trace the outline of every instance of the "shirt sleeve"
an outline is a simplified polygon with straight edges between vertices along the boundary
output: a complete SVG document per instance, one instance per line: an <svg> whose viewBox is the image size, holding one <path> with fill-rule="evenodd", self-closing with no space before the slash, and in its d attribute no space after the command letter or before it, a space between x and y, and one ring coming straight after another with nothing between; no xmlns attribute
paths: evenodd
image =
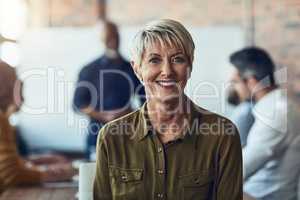
<svg viewBox="0 0 300 200"><path fill-rule="evenodd" d="M231 200L243 200L243 181L242 176L243 172L242 161L242 153L240 141L238 132L236 128L234 128L234 134L229 135L225 135L221 143L220 150L219 160L217 170L218 170L217 181L217 185L216 192L217 200L222 200L226 199Z"/></svg>
<svg viewBox="0 0 300 200"><path fill-rule="evenodd" d="M27 163L27 162L20 158L18 160L18 167L14 169L17 170L18 173L16 173L15 182L16 185L25 185L38 184L42 182L42 180L43 172L41 171L31 164Z"/></svg>
<svg viewBox="0 0 300 200"><path fill-rule="evenodd" d="M240 135L241 141L242 146L245 146L247 142L247 137L250 130L254 122L254 117L252 114L250 104L251 103L245 102L236 107L233 113L230 117L231 121L235 124L238 130Z"/></svg>
<svg viewBox="0 0 300 200"><path fill-rule="evenodd" d="M38 170L32 166L27 165L25 161L20 157L17 151L15 139L14 134L14 130L9 124L7 119L4 120L1 116L0 118L0 175L0 183L2 183L3 187L6 188L10 186L18 185L22 185L35 184L40 183L42 179L42 172Z"/></svg>
<svg viewBox="0 0 300 200"><path fill-rule="evenodd" d="M108 162L107 145L105 139L105 127L103 127L100 131L97 144L97 153L96 170L96 174L94 182L94 190L93 192L94 200L110 200L112 199L112 195L110 186L109 173Z"/></svg>
<svg viewBox="0 0 300 200"><path fill-rule="evenodd" d="M88 106L92 103L92 95L90 95L96 91L93 90L96 90L95 86L91 83L89 79L90 79L87 69L84 68L80 73L76 84L74 96L73 101L73 108L76 112L77 111Z"/></svg>
<svg viewBox="0 0 300 200"><path fill-rule="evenodd" d="M244 178L245 180L255 173L269 161L277 152L282 150L282 145L284 141L286 134L276 129L259 120L256 120L253 126L250 131L248 138L247 145L243 148L244 170Z"/></svg>
<svg viewBox="0 0 300 200"><path fill-rule="evenodd" d="M0 178L3 184L4 188L16 185L25 185L36 184L41 183L42 177L42 172L41 172L33 167L26 166L25 161L24 161L18 156L14 153L5 152L5 155L3 155L3 152L0 152L0 158L1 162L0 167L1 167L0 174Z"/></svg>

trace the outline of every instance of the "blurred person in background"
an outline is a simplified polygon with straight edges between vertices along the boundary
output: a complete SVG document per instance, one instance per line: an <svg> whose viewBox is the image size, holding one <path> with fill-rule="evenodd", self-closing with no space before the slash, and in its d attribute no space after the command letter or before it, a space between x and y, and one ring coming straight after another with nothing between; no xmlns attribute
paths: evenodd
<svg viewBox="0 0 300 200"><path fill-rule="evenodd" d="M234 53L230 57L230 61L238 72L237 74L245 83L247 87L245 89L250 95L250 99L253 99L256 103L252 109L255 120L253 125L250 130L246 145L243 149L244 177L244 191L256 199L261 200L297 200L297 186L299 177L300 165L299 152L300 154L299 127L299 113L292 103L287 100L286 90L278 86L275 81L274 74L275 67L273 61L265 50L255 47L248 47Z"/></svg>
<svg viewBox="0 0 300 200"><path fill-rule="evenodd" d="M233 112L229 117L230 120L236 125L240 135L241 141L241 145L244 146L246 145L247 141L248 134L254 122L254 117L252 113L252 107L254 103L255 102L250 100L250 94L246 84L244 80L242 80L237 71L238 70L234 70L230 78L231 87L229 88L228 93L227 99L228 103L234 106L235 106Z"/></svg>
<svg viewBox="0 0 300 200"><path fill-rule="evenodd" d="M19 185L40 184L38 183L53 181L63 181L70 180L74 174L74 171L70 164L63 157L59 156L46 155L44 156L34 156L34 158L27 158L29 159L22 158L18 152L16 141L16 137L15 128L10 123L9 119L11 115L19 110L23 102L22 91L22 83L18 78L15 69L4 62L0 61L0 135L0 193L8 187Z"/></svg>
<svg viewBox="0 0 300 200"><path fill-rule="evenodd" d="M97 136L101 127L106 123L132 111L131 100L135 97L139 97L140 104L144 102L144 96L145 94L143 86L136 77L131 67L129 62L122 57L119 51L120 38L117 26L113 23L108 21L104 21L103 27L102 40L105 47L105 51L103 55L87 65L80 72L74 96L73 105L75 110L85 114L91 119L88 128L88 132L86 148L86 157L91 160L95 160L95 152Z"/></svg>

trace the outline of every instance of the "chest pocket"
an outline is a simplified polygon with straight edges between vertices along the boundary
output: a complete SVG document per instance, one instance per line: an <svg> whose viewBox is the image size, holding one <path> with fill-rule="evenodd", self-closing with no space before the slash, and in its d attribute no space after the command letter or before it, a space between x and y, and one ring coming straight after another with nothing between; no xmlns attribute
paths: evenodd
<svg viewBox="0 0 300 200"><path fill-rule="evenodd" d="M109 167L109 172L111 183L111 187L113 199L118 200L136 200L140 199L144 192L143 189L143 169L127 169L115 167Z"/></svg>
<svg viewBox="0 0 300 200"><path fill-rule="evenodd" d="M208 200L212 199L213 195L213 182L214 178L212 174L211 174L207 172L195 173L197 172L189 174L180 176L179 177L180 195L182 200Z"/></svg>

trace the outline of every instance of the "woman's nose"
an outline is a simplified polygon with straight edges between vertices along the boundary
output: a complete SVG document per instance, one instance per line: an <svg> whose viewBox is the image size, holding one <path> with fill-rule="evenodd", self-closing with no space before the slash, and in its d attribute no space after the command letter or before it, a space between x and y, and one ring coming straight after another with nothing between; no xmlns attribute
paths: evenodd
<svg viewBox="0 0 300 200"><path fill-rule="evenodd" d="M164 62L162 69L162 74L167 75L171 75L173 73L172 66L171 62L169 61L165 61L167 62Z"/></svg>

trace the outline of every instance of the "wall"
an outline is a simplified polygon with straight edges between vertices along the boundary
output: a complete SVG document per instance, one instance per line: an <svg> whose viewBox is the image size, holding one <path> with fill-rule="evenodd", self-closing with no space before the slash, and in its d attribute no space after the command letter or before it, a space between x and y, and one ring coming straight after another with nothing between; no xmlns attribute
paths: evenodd
<svg viewBox="0 0 300 200"><path fill-rule="evenodd" d="M242 27L245 31L245 38L249 44L253 43L266 49L270 52L279 66L288 66L294 69L296 68L300 54L300 42L299 38L300 32L300 0L213 0L207 1L191 0L187 1L173 0L156 0L152 1L142 0L133 0L124 2L120 0L111 0L109 4L110 15L113 19L121 24L134 24L138 23L142 24L152 19L170 17L192 25L197 27L227 25L237 25Z"/></svg>
<svg viewBox="0 0 300 200"><path fill-rule="evenodd" d="M257 1L255 8L255 33L254 38L256 44L263 47L269 51L275 60L278 67L283 67L283 69L287 69L287 84L290 97L299 103L300 101L300 70L299 66L300 50L300 42L299 38L300 32L300 0L290 0L280 1L276 0L272 5L269 1L263 0L265 1Z"/></svg>
<svg viewBox="0 0 300 200"><path fill-rule="evenodd" d="M296 71L300 49L300 41L298 38L300 34L300 0L205 0L190 0L186 1L178 0L110 0L106 0L108 6L107 11L109 17L121 25L140 25L157 18L172 18L181 21L185 24L197 27L228 25L231 26L240 26L245 32L245 42L249 44L255 44L268 50L274 58L278 66L288 66L291 72ZM46 1L34 0L27 0L30 4L30 11L31 15L29 24L33 26L81 26L94 24L97 17L95 10L97 6L96 0L50 0Z"/></svg>

